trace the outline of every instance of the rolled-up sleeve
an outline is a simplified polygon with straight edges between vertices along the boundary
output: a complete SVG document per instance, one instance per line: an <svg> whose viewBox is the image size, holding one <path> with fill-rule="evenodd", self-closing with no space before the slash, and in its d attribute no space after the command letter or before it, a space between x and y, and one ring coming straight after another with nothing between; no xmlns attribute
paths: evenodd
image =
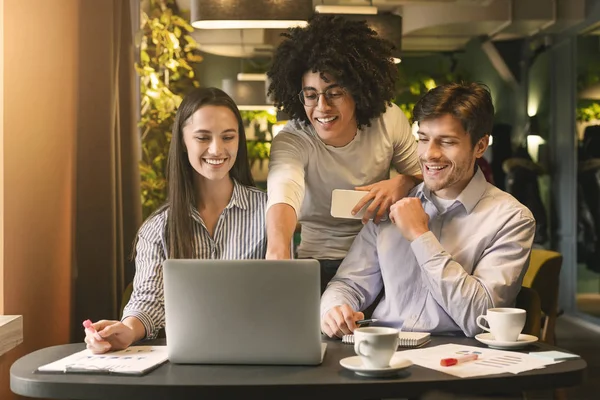
<svg viewBox="0 0 600 400"><path fill-rule="evenodd" d="M130 300L124 309L122 320L128 317L136 317L141 321L146 331L146 338L151 339L156 337L159 331L165 324L163 273L162 264L166 257L166 250L163 243L165 223L164 215L160 215L146 222L138 234L136 249L135 265L136 269L133 284L133 289Z"/></svg>
<svg viewBox="0 0 600 400"><path fill-rule="evenodd" d="M274 138L271 149L267 182L268 200L266 211L275 204L282 203L290 205L295 211L298 217L305 193L305 167L308 157L307 150L304 142L298 136L288 132L282 131Z"/></svg>
<svg viewBox="0 0 600 400"><path fill-rule="evenodd" d="M535 221L531 216L519 211L507 220L474 267L472 275L466 272L465 268L453 259L452 255L447 253L433 233L427 232L412 242L411 247L423 272L423 279L435 300L456 323L467 336L473 336L482 331L476 324L477 316L484 314L488 308L497 307L512 306L521 287L523 277L528 263L535 230Z"/></svg>

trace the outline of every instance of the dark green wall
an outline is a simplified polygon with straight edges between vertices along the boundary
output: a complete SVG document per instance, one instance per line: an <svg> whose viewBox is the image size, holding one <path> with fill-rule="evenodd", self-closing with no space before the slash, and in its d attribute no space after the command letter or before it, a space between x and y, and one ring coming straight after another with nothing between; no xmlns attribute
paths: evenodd
<svg viewBox="0 0 600 400"><path fill-rule="evenodd" d="M414 76L420 74L445 79L445 75L451 72L468 81L477 81L487 84L491 91L496 111L496 121L513 124L515 116L515 92L500 76L481 47L479 40L471 40L462 52L457 52L452 56L448 53L440 53L424 56L412 56L407 52L400 67L405 74ZM453 72L450 70L453 63L455 63Z"/></svg>
<svg viewBox="0 0 600 400"><path fill-rule="evenodd" d="M240 58L220 56L206 53L202 53L203 59L196 70L201 86L206 87L214 86L213 87L222 88L222 79L236 79L237 73L241 71L242 63Z"/></svg>

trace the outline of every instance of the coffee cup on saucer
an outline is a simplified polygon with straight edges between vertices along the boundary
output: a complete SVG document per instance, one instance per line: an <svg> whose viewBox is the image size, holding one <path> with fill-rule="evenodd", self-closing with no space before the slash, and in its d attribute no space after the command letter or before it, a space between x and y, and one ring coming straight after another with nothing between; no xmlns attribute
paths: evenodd
<svg viewBox="0 0 600 400"><path fill-rule="evenodd" d="M363 364L366 368L385 368L389 367L391 358L397 349L399 337L397 329L385 327L366 327L364 328L359 328L354 331L354 349L356 353L360 357Z"/></svg>
<svg viewBox="0 0 600 400"><path fill-rule="evenodd" d="M482 329L491 333L496 341L507 342L514 342L518 340L519 335L525 326L526 318L526 311L518 308L492 308L487 310L486 315L481 315L477 317L476 324ZM483 320L487 321L489 328L484 326L481 322Z"/></svg>

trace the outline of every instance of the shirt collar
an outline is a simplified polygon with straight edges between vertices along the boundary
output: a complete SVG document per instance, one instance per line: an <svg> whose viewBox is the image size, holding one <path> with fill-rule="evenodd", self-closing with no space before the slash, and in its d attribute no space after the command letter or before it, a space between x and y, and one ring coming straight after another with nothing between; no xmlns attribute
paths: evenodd
<svg viewBox="0 0 600 400"><path fill-rule="evenodd" d="M232 195L229 203L226 207L226 209L230 208L234 206L244 210L248 209L249 205L248 204L248 198L244 195L245 187L236 180L232 178L233 183L234 185Z"/></svg>
<svg viewBox="0 0 600 400"><path fill-rule="evenodd" d="M248 209L249 205L247 196L244 195L245 187L234 179L232 179L233 183L233 190L231 198L228 204L224 209L229 209L233 207L237 207L244 210ZM197 209L192 204L191 209L192 218L199 222L201 221L201 217Z"/></svg>
<svg viewBox="0 0 600 400"><path fill-rule="evenodd" d="M487 182L483 173L479 167L476 167L477 169L471 180L455 200L459 202L465 207L467 214L469 214L477 204L485 192L487 187ZM425 186L423 182L417 186L417 190L415 196L421 199L425 198L427 201L431 202L431 190Z"/></svg>

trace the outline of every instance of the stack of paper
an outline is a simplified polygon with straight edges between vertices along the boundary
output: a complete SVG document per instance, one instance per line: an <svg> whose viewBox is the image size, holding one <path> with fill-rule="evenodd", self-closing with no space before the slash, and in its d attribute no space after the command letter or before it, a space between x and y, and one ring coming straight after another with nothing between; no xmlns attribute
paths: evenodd
<svg viewBox="0 0 600 400"><path fill-rule="evenodd" d="M525 371L542 368L548 365L560 362L547 358L536 357L531 355L517 352L499 350L454 344L447 344L438 346L420 349L400 351L395 353L390 364L394 364L394 359L409 359L415 364L459 377L471 377L507 373L517 374ZM468 354L478 354L478 359L447 367L440 365L440 360L446 358L455 358Z"/></svg>

